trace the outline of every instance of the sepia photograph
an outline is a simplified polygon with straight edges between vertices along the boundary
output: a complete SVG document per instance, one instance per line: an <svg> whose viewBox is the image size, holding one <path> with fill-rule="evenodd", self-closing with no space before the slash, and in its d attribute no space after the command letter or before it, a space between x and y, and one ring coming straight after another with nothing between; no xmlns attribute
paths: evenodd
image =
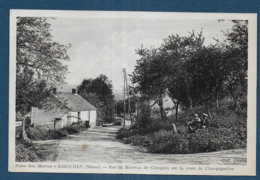
<svg viewBox="0 0 260 180"><path fill-rule="evenodd" d="M256 171L256 30L256 14L172 13L144 12L62 11L10 10L10 52L9 113L9 172L56 172L128 174L187 174L218 175L255 175Z"/></svg>

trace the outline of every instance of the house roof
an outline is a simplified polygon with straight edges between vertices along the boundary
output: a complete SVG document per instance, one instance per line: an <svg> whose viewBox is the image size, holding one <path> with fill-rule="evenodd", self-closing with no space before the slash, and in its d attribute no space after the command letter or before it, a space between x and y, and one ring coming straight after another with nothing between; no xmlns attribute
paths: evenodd
<svg viewBox="0 0 260 180"><path fill-rule="evenodd" d="M54 107L50 109L47 110L47 109L32 108L32 114L31 123L40 124L42 124L52 122L56 119L54 118L61 118L66 115L69 111L75 111L73 112L96 110L96 108L87 101L84 98L77 94L57 94L57 99L59 99L63 104L64 102L65 107Z"/></svg>
<svg viewBox="0 0 260 180"><path fill-rule="evenodd" d="M169 96L170 95L166 94L165 95L163 98L163 107L166 108L172 109L174 105L173 101L172 100ZM154 104L155 101L153 101L149 104L151 105ZM158 106L159 105L155 104L154 107L158 108Z"/></svg>
<svg viewBox="0 0 260 180"><path fill-rule="evenodd" d="M56 95L58 96L63 99L64 99L65 102L67 107L71 110L74 111L83 111L96 110L96 108L82 97L80 95L76 94L71 94L71 93L69 94L60 94Z"/></svg>

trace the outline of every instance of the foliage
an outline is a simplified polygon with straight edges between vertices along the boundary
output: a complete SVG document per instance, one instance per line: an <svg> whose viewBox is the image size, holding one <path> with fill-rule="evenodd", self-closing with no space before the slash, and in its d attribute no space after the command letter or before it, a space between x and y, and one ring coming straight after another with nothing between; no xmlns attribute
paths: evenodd
<svg viewBox="0 0 260 180"><path fill-rule="evenodd" d="M121 128L117 133L117 134L116 138L119 139L127 138L133 135L134 135L133 131L129 130L130 129L125 129Z"/></svg>
<svg viewBox="0 0 260 180"><path fill-rule="evenodd" d="M208 152L240 148L245 148L247 143L247 127L244 118L235 113L236 112L227 105L217 109L209 109L212 111L213 121L210 121L210 125L205 129L198 130L194 133L188 133L187 122L191 120L190 114L196 112L200 117L203 112L203 107L196 107L189 109L189 113L183 112L180 117L180 121L174 122L177 127L177 134L174 133L172 127L172 122L170 119L165 122L163 122L158 119L152 119L151 123L144 127L135 125L128 129L121 129L118 133L117 138L124 139L123 142L146 147L149 152L158 153L169 153L173 154L178 153L195 153ZM228 100L222 100L219 104L226 104Z"/></svg>
<svg viewBox="0 0 260 180"><path fill-rule="evenodd" d="M189 134L174 134L172 130L168 130L162 129L157 132L145 134L137 134L130 130L120 130L117 139L123 139L124 137L124 142L131 143L135 145L143 146L147 148L149 152L156 153L184 154L189 153L196 153L217 151L224 150L240 148L246 148L246 128L240 127L241 128L236 127L232 128L212 128L200 130L195 133Z"/></svg>
<svg viewBox="0 0 260 180"><path fill-rule="evenodd" d="M34 140L42 140L57 139L61 139L67 137L68 134L72 134L81 132L82 131L88 129L83 125L79 125L75 124L70 126L65 127L62 129L56 129L56 130L41 128L35 127L31 127L26 130L27 135L29 139Z"/></svg>
<svg viewBox="0 0 260 180"><path fill-rule="evenodd" d="M84 79L82 83L78 87L78 94L79 94L97 108L98 116L100 120L104 119L108 121L112 121L114 103L113 99L114 97L112 88L114 88L112 84L105 75L101 74L97 78L93 79Z"/></svg>
<svg viewBox="0 0 260 180"><path fill-rule="evenodd" d="M52 37L50 31L51 26L48 22L48 18L36 17L17 17L17 33L16 66L16 110L24 114L30 111L32 106L37 107L44 106L46 102L51 100L51 95L50 91L54 86L60 85L64 83L64 76L67 71L67 66L62 64L62 60L69 60L67 53L70 45L66 46L52 40ZM50 98L47 100L45 99Z"/></svg>
<svg viewBox="0 0 260 180"><path fill-rule="evenodd" d="M55 161L55 160L57 156L57 151L54 147L53 149L53 144L40 144L28 143L27 141L21 140L16 140L16 152L15 150L16 156L16 161L19 162L31 162L50 161Z"/></svg>
<svg viewBox="0 0 260 180"><path fill-rule="evenodd" d="M181 136L177 134L176 136L173 132L174 131L161 130L158 132L154 133L152 138L152 142L149 147L148 145L148 149L150 152L159 153L165 153L180 154L184 154L189 152L188 147L188 143L187 139L186 139Z"/></svg>
<svg viewBox="0 0 260 180"><path fill-rule="evenodd" d="M20 141L16 143L16 152L15 150L16 157L16 161L19 162L35 162L40 161L40 158L37 156L35 148L33 145L28 143L24 141Z"/></svg>
<svg viewBox="0 0 260 180"><path fill-rule="evenodd" d="M244 128L217 128L219 129L214 128L210 128L210 129L201 130L193 134L189 134L187 138L188 138L189 146L189 150L191 153L206 152L216 151L223 150L241 148L246 147L246 129Z"/></svg>
<svg viewBox="0 0 260 180"><path fill-rule="evenodd" d="M246 108L241 107L241 102L247 101L247 84L248 50L248 21L242 20L233 20L234 25L231 30L224 31L226 37L227 37L225 42L221 43L218 41L221 48L224 52L222 57L223 61L223 72L225 79L224 84L226 89L234 100L236 112L241 115L246 116Z"/></svg>
<svg viewBox="0 0 260 180"><path fill-rule="evenodd" d="M127 98L125 101L125 106L127 110L129 106L129 102L130 100L130 107L131 111L129 112L134 113L135 112L138 99L137 97L129 97L129 99ZM124 112L124 105L123 100L119 100L116 104L116 108L117 112L115 112L119 115L123 114ZM126 111L127 112L128 114L128 111Z"/></svg>
<svg viewBox="0 0 260 180"><path fill-rule="evenodd" d="M70 125L72 126L68 126L64 128L68 133L69 134L79 133L80 132L87 129L85 126L81 125Z"/></svg>
<svg viewBox="0 0 260 180"><path fill-rule="evenodd" d="M176 122L178 119L178 108L180 104L183 107L190 108L196 106L203 106L212 121L212 116L210 110L214 104L219 109L219 101L224 98L230 96L233 98L235 106L234 110L241 116L246 117L246 105L247 99L246 95L247 89L247 61L248 57L247 53L248 47L248 21L238 21L234 20L232 29L224 31L225 40L221 42L217 40L216 44L204 45L204 39L201 32L197 34L193 32L186 36L172 35L165 39L161 47L148 49L142 48L137 50L137 54L141 57L137 61L137 65L132 75L132 80L134 84L135 92L139 94L148 102L154 101L159 104L162 120L166 119L162 98L167 93L172 99L175 105Z"/></svg>
<svg viewBox="0 0 260 180"><path fill-rule="evenodd" d="M66 137L67 135L68 134L66 130L62 129L57 130L53 130L49 129L49 130L42 128L35 128L31 127L26 130L26 131L28 138L32 140L41 140L56 139L60 139Z"/></svg>
<svg viewBox="0 0 260 180"><path fill-rule="evenodd" d="M164 75L166 71L168 71L167 67L161 59L163 59L163 55L160 51L159 49L145 49L141 48L136 51L141 57L141 59L137 60L137 64L134 71L132 75L132 82L137 85L135 87L135 92L139 93L143 99L153 100L158 104L160 108L161 118L163 121L165 118L165 112L163 108L163 97L166 91L167 79Z"/></svg>

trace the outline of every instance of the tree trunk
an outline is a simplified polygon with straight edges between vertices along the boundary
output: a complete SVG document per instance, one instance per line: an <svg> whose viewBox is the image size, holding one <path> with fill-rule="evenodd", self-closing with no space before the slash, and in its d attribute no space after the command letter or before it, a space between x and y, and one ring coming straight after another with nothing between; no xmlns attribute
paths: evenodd
<svg viewBox="0 0 260 180"><path fill-rule="evenodd" d="M25 136L25 121L26 117L23 117L22 126L22 137L24 140Z"/></svg>
<svg viewBox="0 0 260 180"><path fill-rule="evenodd" d="M175 107L175 111L176 123L178 120L178 111L179 105L179 101L177 101L176 108Z"/></svg>
<svg viewBox="0 0 260 180"><path fill-rule="evenodd" d="M191 98L189 96L188 100L189 99L190 108L193 108L193 103Z"/></svg>
<svg viewBox="0 0 260 180"><path fill-rule="evenodd" d="M27 136L26 132L25 131L25 125L27 116L25 116L24 118L23 116L22 127L22 139L25 140L25 141L30 143L31 141Z"/></svg>
<svg viewBox="0 0 260 180"><path fill-rule="evenodd" d="M208 103L206 98L201 94L202 101L205 109L208 115L209 115L210 121L212 121L212 117L208 107Z"/></svg>
<svg viewBox="0 0 260 180"><path fill-rule="evenodd" d="M238 99L230 89L229 91L230 93L232 98L233 98L235 105L235 111L237 114L242 116L242 117L246 116L244 115L242 110Z"/></svg>
<svg viewBox="0 0 260 180"><path fill-rule="evenodd" d="M219 109L219 103L218 94L217 92L216 99L216 108Z"/></svg>
<svg viewBox="0 0 260 180"><path fill-rule="evenodd" d="M209 110L207 110L207 114L209 115L210 122L212 122L212 116Z"/></svg>
<svg viewBox="0 0 260 180"><path fill-rule="evenodd" d="M158 104L160 108L160 112L162 120L163 122L165 119L165 114L163 106L163 101L162 97L160 97L159 102Z"/></svg>

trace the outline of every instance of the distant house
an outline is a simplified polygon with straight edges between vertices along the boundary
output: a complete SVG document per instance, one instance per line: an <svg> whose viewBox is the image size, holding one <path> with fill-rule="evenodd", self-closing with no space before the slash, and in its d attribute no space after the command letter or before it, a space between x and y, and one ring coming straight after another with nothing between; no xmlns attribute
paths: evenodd
<svg viewBox="0 0 260 180"><path fill-rule="evenodd" d="M86 125L92 127L96 126L96 122L97 116L96 108L87 101L84 98L77 94L75 88L74 90L73 88L72 93L64 93L56 94L55 92L55 97L57 97L57 99L62 99L62 100L64 107L60 108L57 107L50 110L35 108L33 106L32 111L31 124L35 126L41 126L50 129L60 129L64 127L68 126L74 123L81 123Z"/></svg>
<svg viewBox="0 0 260 180"><path fill-rule="evenodd" d="M163 105L165 112L167 116L170 116L175 114L175 109L174 111L175 106L173 101L168 94L169 93L166 93L163 98ZM154 102L156 101L153 101L149 104L152 105L153 105L152 108L153 111L159 111L159 107L160 108L158 104L156 103ZM178 110L179 112L181 111L181 107L179 106Z"/></svg>

